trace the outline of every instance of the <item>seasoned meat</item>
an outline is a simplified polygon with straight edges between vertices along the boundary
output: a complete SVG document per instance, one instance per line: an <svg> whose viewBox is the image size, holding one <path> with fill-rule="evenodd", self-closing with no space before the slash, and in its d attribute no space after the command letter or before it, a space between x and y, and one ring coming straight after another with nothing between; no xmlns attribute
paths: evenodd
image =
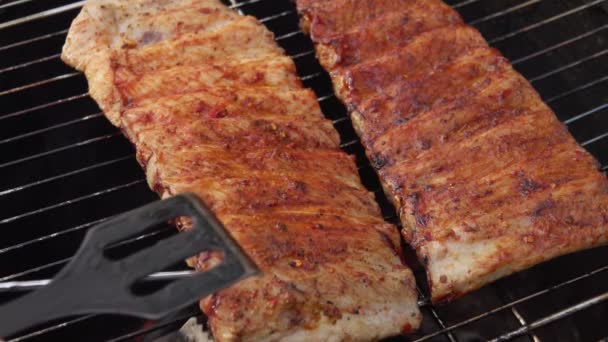
<svg viewBox="0 0 608 342"><path fill-rule="evenodd" d="M383 56L391 51L397 50L402 46L408 43L417 34L452 24L456 25L462 23L461 17L440 0L418 0L405 3L401 6L399 11L390 11L368 22L353 26L351 30L342 35L335 36L317 45L317 51L320 60L325 68L331 69L335 67L352 65L364 61L378 61L375 57ZM385 64L391 66L399 66L400 62ZM383 30L372 29L382 24Z"/></svg>
<svg viewBox="0 0 608 342"><path fill-rule="evenodd" d="M348 108L354 125L388 196L396 206L403 225L402 235L416 251L427 272L433 301L438 302L455 298L511 273L564 254L604 244L608 238L608 181L593 158L577 144L528 82L511 67L505 58L488 46L476 30L461 23L457 14L438 1L338 0L297 0L304 29L311 33L321 63L330 72L336 93ZM397 22L399 17L408 17L401 27Z"/></svg>
<svg viewBox="0 0 608 342"><path fill-rule="evenodd" d="M68 63L83 71L89 82L90 93L114 125L118 126L135 146L137 159L145 170L147 182L162 198L189 191L197 194L214 213L262 271L262 276L246 280L203 300L200 307L208 315L210 327L216 341L256 340L265 341L287 340L308 341L374 340L416 329L421 321L413 275L402 261L398 229L383 220L373 195L362 186L353 158L339 149L339 138L330 121L325 119L313 92L303 88L293 63L274 41L272 34L252 17L240 16L217 1L136 0L92 0L86 3L70 29L62 57ZM188 263L200 270L206 270L221 261L221 255L212 252L189 258ZM179 229L188 229L190 223L184 218L177 221Z"/></svg>

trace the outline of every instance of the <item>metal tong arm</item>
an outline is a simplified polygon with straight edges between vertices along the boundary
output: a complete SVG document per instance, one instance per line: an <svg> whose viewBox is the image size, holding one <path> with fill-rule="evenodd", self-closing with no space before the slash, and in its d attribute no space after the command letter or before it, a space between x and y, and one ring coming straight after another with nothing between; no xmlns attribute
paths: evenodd
<svg viewBox="0 0 608 342"><path fill-rule="evenodd" d="M202 206L194 195L185 194L156 202L113 218L89 230L75 256L48 285L35 292L21 297L0 307L0 337L8 337L29 327L68 316L89 313L103 313L126 314L152 319L158 319L173 311L184 307L241 279L257 273L257 269L227 233L211 212ZM204 250L214 250L223 252L223 262L210 270L185 279L178 280L155 292L140 297L131 291L132 284L153 272L195 255ZM147 227L181 216L192 218L192 228L119 260L111 260L104 255L104 247L143 232Z"/></svg>

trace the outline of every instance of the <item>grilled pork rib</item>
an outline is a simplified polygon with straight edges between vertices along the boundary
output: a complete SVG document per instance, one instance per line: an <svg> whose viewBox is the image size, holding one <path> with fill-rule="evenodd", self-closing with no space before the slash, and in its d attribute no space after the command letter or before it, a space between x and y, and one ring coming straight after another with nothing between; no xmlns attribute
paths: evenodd
<svg viewBox="0 0 608 342"><path fill-rule="evenodd" d="M243 17L214 0L95 0L89 0L72 24L62 55L63 60L84 72L89 82L90 93L114 125L119 126L136 147L138 160L145 169L148 183L162 198L183 192L195 192L211 208L237 241L263 271L263 276L243 281L202 301L201 306L207 316L216 341L251 340L286 340L303 341L374 340L417 328L421 320L412 272L401 262L398 231L383 220L373 196L361 185L353 159L340 150L338 136L331 123L323 117L313 92L302 88L293 63L275 43L272 34L252 17ZM218 256L203 252L193 263L199 270L211 267Z"/></svg>
<svg viewBox="0 0 608 342"><path fill-rule="evenodd" d="M490 48L475 29L464 25L456 13L438 0L297 0L298 9L302 16L302 27L312 35L321 64L330 72L337 95L347 105L354 125L387 193L397 207L403 226L403 235L414 248L426 268L434 301L448 300L480 287L498 278L566 253L605 244L608 237L608 182L592 157L578 145L527 81L496 51Z"/></svg>

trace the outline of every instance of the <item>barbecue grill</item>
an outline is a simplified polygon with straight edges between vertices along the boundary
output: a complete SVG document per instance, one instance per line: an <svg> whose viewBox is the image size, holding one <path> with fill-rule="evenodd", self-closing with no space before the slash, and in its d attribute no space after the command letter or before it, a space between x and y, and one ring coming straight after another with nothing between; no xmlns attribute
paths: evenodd
<svg viewBox="0 0 608 342"><path fill-rule="evenodd" d="M0 180L0 282L47 279L52 277L74 253L88 228L112 216L158 199L147 186L131 146L118 130L108 123L88 94L85 77L61 63L59 56L69 25L80 9L83 1L0 0ZM517 70L528 78L578 141L597 158L603 170L608 170L608 0L450 0L449 4L459 11L467 22L479 29L489 42L511 60ZM420 302L424 316L421 331L394 341L467 341L492 339L496 341L599 341L608 336L608 248L599 248L559 258L500 280L450 304L435 306L428 303L424 271L410 256L420 289ZM303 82L315 91L325 114L340 132L343 149L355 156L365 186L375 193L387 220L398 224L394 209L389 204L354 132L345 110L333 94L329 78L316 61L310 40L300 32L294 5L288 0L229 0L227 4L245 14L254 15L274 32L277 41L295 61ZM190 316L203 320L197 306L160 321L147 321L123 316L97 315L79 316L37 327L14 340L152 341L163 334L178 330ZM152 243L176 232L172 227L163 226L125 246L129 248ZM20 296L24 291L0 292L0 303ZM186 269L181 263L171 270Z"/></svg>

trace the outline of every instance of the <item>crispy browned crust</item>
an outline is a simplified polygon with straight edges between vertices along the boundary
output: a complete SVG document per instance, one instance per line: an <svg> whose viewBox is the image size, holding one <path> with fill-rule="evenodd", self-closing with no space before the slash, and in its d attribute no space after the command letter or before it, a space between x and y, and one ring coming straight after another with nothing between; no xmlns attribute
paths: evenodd
<svg viewBox="0 0 608 342"><path fill-rule="evenodd" d="M314 40L321 63L330 71L336 92L349 109L353 123L380 178L385 192L398 209L403 225L403 236L416 250L427 270L433 301L451 300L501 277L563 254L604 244L608 238L608 182L592 157L577 144L530 85L497 51L490 49L475 29L459 24L457 14L439 2L429 1L416 12L413 5L385 0L369 1L340 0L329 3L319 0L298 0L298 8ZM396 28L391 20L406 15L416 28L427 26L431 29Z"/></svg>
<svg viewBox="0 0 608 342"><path fill-rule="evenodd" d="M399 233L395 227L384 222L373 196L360 182L354 160L339 149L339 138L330 121L324 119L313 91L302 88L293 63L275 43L271 33L252 17L240 17L216 0L140 0L134 1L99 0L87 2L70 30L62 57L67 62L85 71L92 95L112 122L119 127L136 147L138 160L145 170L149 186L163 198L184 192L194 192L209 206L262 271L262 276L241 282L202 301L200 306L207 316L216 341L252 340L271 341L374 340L416 329L421 321L413 275L400 258ZM220 261L220 254L211 252L189 259L189 264L205 271ZM177 221L180 229L188 229L188 219Z"/></svg>

